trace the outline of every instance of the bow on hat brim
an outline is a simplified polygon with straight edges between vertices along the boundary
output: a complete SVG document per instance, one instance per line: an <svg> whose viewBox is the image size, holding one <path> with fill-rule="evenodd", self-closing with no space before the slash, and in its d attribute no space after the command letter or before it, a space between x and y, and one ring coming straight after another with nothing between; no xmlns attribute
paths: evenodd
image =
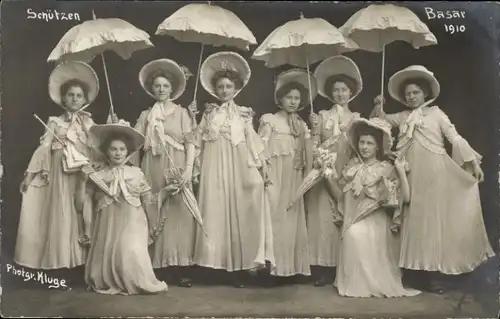
<svg viewBox="0 0 500 319"><path fill-rule="evenodd" d="M251 76L251 70L247 61L240 55L234 52L224 51L225 52L220 52L210 55L203 63L200 70L200 81L203 87L208 93L217 98L219 97L215 94L215 89L212 84L212 80L216 73L220 71L233 71L239 75L243 83L242 88L236 93L239 93L248 83Z"/></svg>

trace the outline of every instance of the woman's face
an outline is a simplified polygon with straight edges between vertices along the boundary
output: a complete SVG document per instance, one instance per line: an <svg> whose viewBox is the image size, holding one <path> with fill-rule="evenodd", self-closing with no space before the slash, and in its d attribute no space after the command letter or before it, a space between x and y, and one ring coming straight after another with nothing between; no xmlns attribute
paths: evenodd
<svg viewBox="0 0 500 319"><path fill-rule="evenodd" d="M236 87L234 82L227 78L221 78L217 80L215 88L215 92L216 94L222 102L227 102L233 99L234 96L236 92Z"/></svg>
<svg viewBox="0 0 500 319"><path fill-rule="evenodd" d="M372 135L361 135L359 139L358 146L359 151L361 156L364 160L369 160L375 158L377 154L378 148L376 140Z"/></svg>
<svg viewBox="0 0 500 319"><path fill-rule="evenodd" d="M281 105L283 109L287 112L292 113L297 111L300 105L301 100L301 96L300 91L296 89L293 89L287 93L281 100Z"/></svg>
<svg viewBox="0 0 500 319"><path fill-rule="evenodd" d="M120 165L124 163L126 159L128 154L128 150L126 145L123 141L119 140L115 140L110 143L110 144L108 148L107 155L110 163L114 166Z"/></svg>
<svg viewBox="0 0 500 319"><path fill-rule="evenodd" d="M405 91L405 96L406 104L410 107L414 109L419 107L424 104L426 99L427 95L418 85L414 84L410 84L406 86Z"/></svg>
<svg viewBox="0 0 500 319"><path fill-rule="evenodd" d="M343 82L339 81L338 81L333 84L332 91L332 97L335 103L336 103L340 105L346 105L349 101L352 95L352 93L348 86Z"/></svg>
<svg viewBox="0 0 500 319"><path fill-rule="evenodd" d="M171 95L172 91L172 86L169 80L166 78L162 76L158 76L153 80L152 85L152 92L155 97L158 101L165 101L169 99Z"/></svg>
<svg viewBox="0 0 500 319"><path fill-rule="evenodd" d="M63 97L63 103L65 108L72 112L75 112L81 109L87 101L84 90L79 86L70 86L66 92Z"/></svg>

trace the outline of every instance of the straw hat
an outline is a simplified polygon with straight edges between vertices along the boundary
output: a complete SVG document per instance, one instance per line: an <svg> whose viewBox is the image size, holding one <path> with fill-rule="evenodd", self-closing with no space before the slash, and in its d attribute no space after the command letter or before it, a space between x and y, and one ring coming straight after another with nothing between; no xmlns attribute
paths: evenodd
<svg viewBox="0 0 500 319"><path fill-rule="evenodd" d="M413 65L397 72L389 79L388 86L388 90L391 97L402 104L407 105L405 97L400 95L401 86L407 79L421 78L429 82L432 92L432 99L425 103L430 103L436 99L439 95L440 91L440 85L433 73L423 66L419 65Z"/></svg>
<svg viewBox="0 0 500 319"><path fill-rule="evenodd" d="M312 101L317 96L318 90L315 78L312 74L308 74L305 70L298 68L294 68L281 73L278 75L275 81L275 89L274 94L275 102L278 106L280 103L277 96L278 90L284 86L290 83L295 82L303 86L306 91L312 96ZM309 95L306 102L305 97L301 97L301 107L298 109L300 110L310 103ZM309 78L310 78L312 94L309 90Z"/></svg>
<svg viewBox="0 0 500 319"><path fill-rule="evenodd" d="M119 121L121 122L111 124L95 125L90 128L90 132L95 138L99 145L104 142L107 137L111 134L121 134L125 135L129 137L133 145L133 149L129 151L129 156L139 150L143 145L145 141L145 137L141 133L130 126L130 124L124 121Z"/></svg>
<svg viewBox="0 0 500 319"><path fill-rule="evenodd" d="M340 75L344 75L353 79L356 84L356 91L351 93L352 95L349 101L353 100L362 90L362 86L363 86L361 74L358 67L352 59L341 55L337 55L324 60L316 67L314 74L318 87L319 94L333 102L332 96L331 92L325 92L325 85L327 81L331 76Z"/></svg>
<svg viewBox="0 0 500 319"><path fill-rule="evenodd" d="M61 86L71 80L77 80L82 82L86 85L88 90L87 95L88 99L87 104L82 107L81 110L89 106L97 97L99 90L99 80L97 74L91 66L83 62L77 61L70 61L66 62L63 62L59 64L54 68L49 77L48 89L50 98L58 105L64 108L63 99L61 95Z"/></svg>
<svg viewBox="0 0 500 319"><path fill-rule="evenodd" d="M215 92L215 90L212 84L212 79L217 72L227 70L232 70L239 74L243 82L243 86L235 95L239 93L248 83L251 76L251 70L247 61L240 55L234 52L224 51L210 55L203 63L200 70L200 81L204 89L214 97L218 98Z"/></svg>
<svg viewBox="0 0 500 319"><path fill-rule="evenodd" d="M155 98L148 84L151 75L156 72L161 71L165 72L166 74L174 77L175 85L175 90L171 94L170 100L175 100L181 96L184 92L186 88L186 84L187 80L185 72L183 68L178 64L174 61L170 59L165 58L151 61L142 67L139 73L139 81L144 90L151 96Z"/></svg>
<svg viewBox="0 0 500 319"><path fill-rule="evenodd" d="M374 128L383 131L383 145L384 155L390 152L393 145L393 142L391 130L391 125L386 121L380 118L375 118L367 119L363 118L359 118L354 120L347 130L346 134L353 147L357 146L356 145L356 135L359 127L363 125L367 125Z"/></svg>

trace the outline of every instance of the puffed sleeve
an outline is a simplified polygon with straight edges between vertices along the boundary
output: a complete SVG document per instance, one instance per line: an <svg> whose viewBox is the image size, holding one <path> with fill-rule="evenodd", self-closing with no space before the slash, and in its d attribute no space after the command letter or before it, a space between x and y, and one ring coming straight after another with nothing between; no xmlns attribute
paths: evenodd
<svg viewBox="0 0 500 319"><path fill-rule="evenodd" d="M190 155L192 156L194 155L193 164L193 177L201 174L200 166L200 153L201 149L199 147L194 147L194 144L193 138L196 136L191 132L195 129L193 125L193 119L189 116L189 112L186 109L182 108L181 119L181 127L183 139L183 143L186 150L192 145L194 148L194 154Z"/></svg>
<svg viewBox="0 0 500 319"><path fill-rule="evenodd" d="M134 128L134 129L138 131L142 134L145 135L146 131L146 121L148 113L148 110L142 112L141 113L138 119ZM132 155L129 161L129 163L130 163L135 166L140 167L141 156L141 152L137 151L136 153Z"/></svg>
<svg viewBox="0 0 500 319"><path fill-rule="evenodd" d="M25 173L30 173L34 174L44 172L50 172L51 151L51 147L54 137L52 133L47 129L40 139L40 144L33 154L27 169ZM48 121L47 125L50 130L55 133L57 126L57 118L51 116Z"/></svg>
<svg viewBox="0 0 500 319"><path fill-rule="evenodd" d="M141 197L151 193L152 189L148 182L148 181L145 175L141 169L137 167L137 174L138 178L137 180L138 182L136 188L137 186L137 191L138 193Z"/></svg>
<svg viewBox="0 0 500 319"><path fill-rule="evenodd" d="M392 114L388 114L383 111L377 113L373 112L370 114L370 118L377 117L386 120L391 126L395 128L398 127L404 123L409 113L408 111L404 111Z"/></svg>
<svg viewBox="0 0 500 319"><path fill-rule="evenodd" d="M262 115L259 122L259 126L258 133L260 137L266 146L265 149L263 156L268 162L270 158L272 153L271 147L269 143L269 141L272 135L274 128L272 114L268 113L263 115Z"/></svg>
<svg viewBox="0 0 500 319"><path fill-rule="evenodd" d="M455 127L451 122L448 117L440 108L438 112L440 127L443 134L452 145L452 159L460 166L467 162L470 162L476 160L479 164L483 157L475 151L464 138L460 136Z"/></svg>
<svg viewBox="0 0 500 319"><path fill-rule="evenodd" d="M404 202L402 197L400 185L400 181L394 166L387 162L383 163L381 184L379 188L379 198L382 207L390 209L394 209L392 217L391 230L396 231L400 229Z"/></svg>
<svg viewBox="0 0 500 319"><path fill-rule="evenodd" d="M266 149L265 144L263 140L255 130L253 126L253 117L242 117L245 127L246 142L249 152L248 161L248 165L252 167L260 167L266 163ZM248 111L246 112L252 111L251 108L241 107L239 108Z"/></svg>
<svg viewBox="0 0 500 319"><path fill-rule="evenodd" d="M267 143L269 140L272 134L273 130L272 114L268 113L262 115L259 122L259 126L258 133L262 140Z"/></svg>

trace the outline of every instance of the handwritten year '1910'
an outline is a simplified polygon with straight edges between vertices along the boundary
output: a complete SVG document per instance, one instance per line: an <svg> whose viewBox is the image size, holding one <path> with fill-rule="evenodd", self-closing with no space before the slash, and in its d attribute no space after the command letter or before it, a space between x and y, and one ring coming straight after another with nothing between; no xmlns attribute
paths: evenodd
<svg viewBox="0 0 500 319"><path fill-rule="evenodd" d="M446 32L451 33L449 34L460 33L464 33L466 29L466 26L464 25L457 25L445 24L444 27Z"/></svg>

